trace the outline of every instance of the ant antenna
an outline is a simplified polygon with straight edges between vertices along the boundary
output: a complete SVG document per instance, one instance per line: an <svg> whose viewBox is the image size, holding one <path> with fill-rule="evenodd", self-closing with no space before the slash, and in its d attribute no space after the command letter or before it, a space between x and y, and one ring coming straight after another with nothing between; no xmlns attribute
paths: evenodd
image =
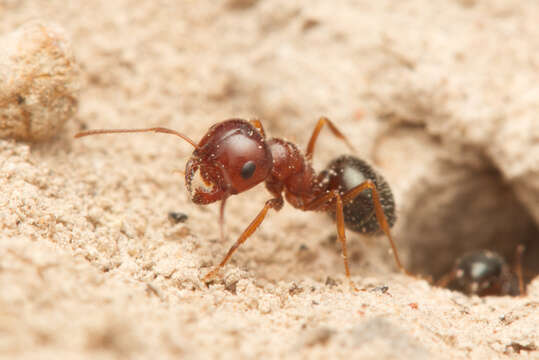
<svg viewBox="0 0 539 360"><path fill-rule="evenodd" d="M183 139L193 146L196 150L198 147L194 141L193 141L185 135L173 130L161 127L153 127L155 128L137 129L101 129L84 131L76 134L74 138L79 138L92 135L106 134L121 133L129 133L152 132L163 133L175 135Z"/></svg>

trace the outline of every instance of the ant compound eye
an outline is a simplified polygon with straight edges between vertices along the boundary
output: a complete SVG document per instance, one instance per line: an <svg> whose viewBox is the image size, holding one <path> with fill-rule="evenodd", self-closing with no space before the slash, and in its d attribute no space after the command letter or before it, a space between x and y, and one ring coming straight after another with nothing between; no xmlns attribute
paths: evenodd
<svg viewBox="0 0 539 360"><path fill-rule="evenodd" d="M254 161L250 160L244 164L241 170L241 176L242 178L247 180L248 179L253 175L256 169L256 165Z"/></svg>

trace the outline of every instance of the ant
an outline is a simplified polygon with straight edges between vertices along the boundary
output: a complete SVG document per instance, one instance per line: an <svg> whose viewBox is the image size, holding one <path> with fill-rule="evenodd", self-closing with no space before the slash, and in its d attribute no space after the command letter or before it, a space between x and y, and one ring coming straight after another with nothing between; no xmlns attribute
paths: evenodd
<svg viewBox="0 0 539 360"><path fill-rule="evenodd" d="M390 230L396 220L395 205L391 189L383 177L364 161L352 156L341 156L333 160L326 169L317 174L311 165L316 142L322 128L326 126L355 153L354 148L345 135L326 117L321 117L313 131L304 155L294 143L278 138L267 139L261 122L257 120L230 119L214 124L202 138L198 144L179 132L161 127L138 129L91 130L78 133L75 138L101 134L155 132L176 135L188 142L195 150L186 165L185 176L186 185L191 199L195 204L208 204L221 200L220 218L221 239L224 240L224 212L226 200L232 195L244 192L263 181L272 197L234 243L220 263L204 277L204 281L212 280L229 260L238 247L246 241L260 225L270 209L278 211L284 206L284 198L294 207L304 211L325 211L336 219L338 239L341 243L345 272L351 286L356 289L351 280L347 254L345 227L353 231L365 234L385 233L391 246L396 264L401 271L408 274L400 260Z"/></svg>
<svg viewBox="0 0 539 360"><path fill-rule="evenodd" d="M524 250L524 246L520 245L516 248L515 261L512 270L502 256L492 251L486 250L480 250L469 252L458 258L455 263L451 272L440 279L436 285L459 291L468 295L488 296L492 295L499 296L507 295L514 296L525 294L525 287L523 279L521 261L522 254Z"/></svg>

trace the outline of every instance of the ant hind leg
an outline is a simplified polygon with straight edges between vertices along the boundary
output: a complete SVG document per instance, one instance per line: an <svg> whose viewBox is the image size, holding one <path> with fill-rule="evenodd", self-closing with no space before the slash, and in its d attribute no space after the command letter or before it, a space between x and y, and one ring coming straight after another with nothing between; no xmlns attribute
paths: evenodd
<svg viewBox="0 0 539 360"><path fill-rule="evenodd" d="M394 259L397 266L405 275L414 276L404 268L400 260L397 249L392 237L389 224L383 210L378 192L375 185L371 180L367 180L346 192L342 197L344 203L351 201L361 193L366 190L370 190L372 194L372 198L374 206L376 218L380 227L388 239L393 252Z"/></svg>

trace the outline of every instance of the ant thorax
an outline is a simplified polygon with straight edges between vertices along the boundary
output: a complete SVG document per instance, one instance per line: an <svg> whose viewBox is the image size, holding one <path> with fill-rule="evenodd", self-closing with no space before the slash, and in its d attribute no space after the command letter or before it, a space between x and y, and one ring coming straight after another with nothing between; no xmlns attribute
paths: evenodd
<svg viewBox="0 0 539 360"><path fill-rule="evenodd" d="M266 181L266 186L271 193L278 194L284 191L286 199L292 206L302 209L304 205L315 199L318 194L314 191L315 175L315 171L295 144L285 140L277 138L273 138L267 141L272 154L273 162L272 170Z"/></svg>

